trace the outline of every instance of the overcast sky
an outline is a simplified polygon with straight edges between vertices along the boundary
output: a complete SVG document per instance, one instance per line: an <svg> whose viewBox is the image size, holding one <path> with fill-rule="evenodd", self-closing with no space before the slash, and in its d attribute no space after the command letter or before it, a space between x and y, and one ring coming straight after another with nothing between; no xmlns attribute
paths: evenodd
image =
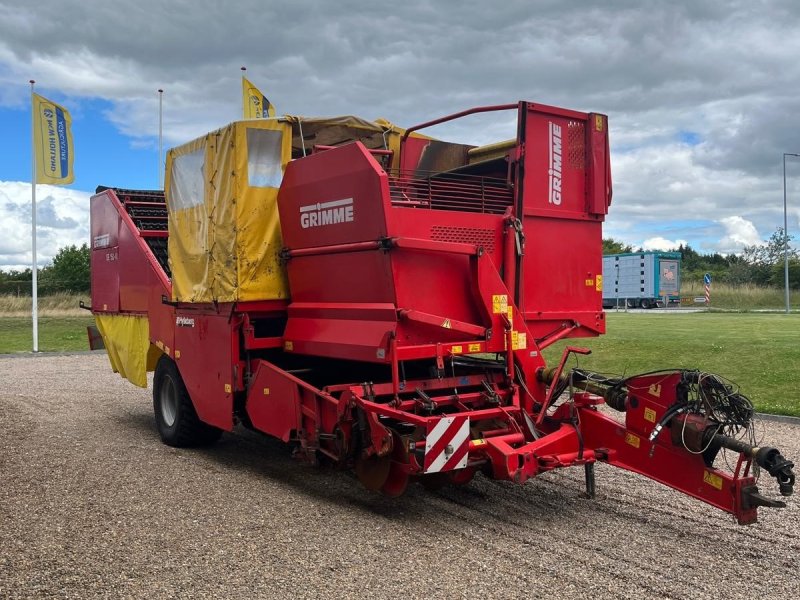
<svg viewBox="0 0 800 600"><path fill-rule="evenodd" d="M38 92L66 106L73 114L77 180L68 188L39 187L39 244L44 262L62 245L88 241L88 195L99 184L149 188L157 186L157 88L164 88L165 146L179 144L241 116L240 65L248 66L248 76L283 113L310 115L353 114L367 118L384 117L404 127L469 107L526 100L609 114L615 196L604 234L637 246L665 248L686 240L701 251L735 252L768 236L783 223L782 153L800 151L800 3L795 1L575 2L555 1L360 2L352 1L154 1L0 1L0 269L26 265L30 259L29 79L36 79ZM430 132L440 138L475 143L498 141L514 134L508 115L483 116ZM800 234L800 159L788 158L789 234Z"/></svg>

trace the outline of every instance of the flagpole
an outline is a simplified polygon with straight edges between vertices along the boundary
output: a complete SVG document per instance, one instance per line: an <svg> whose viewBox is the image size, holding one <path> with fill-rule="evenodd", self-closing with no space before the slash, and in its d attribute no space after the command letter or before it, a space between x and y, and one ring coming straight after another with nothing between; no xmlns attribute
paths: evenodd
<svg viewBox="0 0 800 600"><path fill-rule="evenodd" d="M244 83L245 74L247 70L245 66L243 66L239 69L242 71L242 82ZM243 105L243 118L246 119L247 117L247 112L246 114L244 107L244 103Z"/></svg>
<svg viewBox="0 0 800 600"><path fill-rule="evenodd" d="M164 173L162 148L163 150L162 139L163 141L162 132L163 114L162 107L163 89L158 89L159 99L159 131L158 150L159 160L158 164L159 180L159 188L163 189L164 185L163 181Z"/></svg>
<svg viewBox="0 0 800 600"><path fill-rule="evenodd" d="M36 154L34 98L34 90L35 80L29 80L31 91L31 154L32 158L31 169L32 225L32 327L33 349L34 354L38 352L38 296L37 292L38 284L38 276L36 234L37 230L36 223Z"/></svg>

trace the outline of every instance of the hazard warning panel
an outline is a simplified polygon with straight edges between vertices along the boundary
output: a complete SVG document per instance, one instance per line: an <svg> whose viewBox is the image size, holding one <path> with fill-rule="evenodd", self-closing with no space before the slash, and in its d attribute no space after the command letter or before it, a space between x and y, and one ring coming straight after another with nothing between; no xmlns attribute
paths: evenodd
<svg viewBox="0 0 800 600"><path fill-rule="evenodd" d="M470 437L469 420L467 416L460 415L449 417L445 417L428 424L425 450L424 473L432 473L464 468L467 464Z"/></svg>

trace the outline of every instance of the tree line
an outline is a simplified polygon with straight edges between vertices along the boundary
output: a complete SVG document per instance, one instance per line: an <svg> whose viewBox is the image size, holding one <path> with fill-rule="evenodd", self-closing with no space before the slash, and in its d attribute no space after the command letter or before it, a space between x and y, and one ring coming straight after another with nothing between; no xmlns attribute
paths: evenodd
<svg viewBox="0 0 800 600"><path fill-rule="evenodd" d="M783 228L779 228L762 244L745 246L741 254L731 254L725 255L718 253L701 254L689 245L681 245L675 250L682 255L682 281L687 282L701 282L705 273L710 273L714 281L737 285L749 284L764 287L776 287L781 288L785 287L784 248L788 244L789 268L789 283L791 288L800 290L800 253L791 243L793 237L785 235ZM603 239L603 254L612 254L634 252L643 252L641 248L635 250L630 246L611 238Z"/></svg>
<svg viewBox="0 0 800 600"><path fill-rule="evenodd" d="M49 295L60 292L88 293L90 289L90 250L88 244L84 244L79 247L74 245L63 247L58 251L51 264L38 269L37 274L37 289L39 295ZM0 294L10 294L24 296L31 296L32 268L21 270L0 271Z"/></svg>
<svg viewBox="0 0 800 600"><path fill-rule="evenodd" d="M748 284L766 287L784 287L784 244L788 244L790 288L800 289L800 255L797 249L791 245L792 236L786 236L782 228L778 228L764 243L745 247L742 253L724 255L717 253L701 254L688 244L679 246L676 250L682 254L682 278L683 282L702 281L704 273L710 273L715 281L737 285ZM90 249L87 243L80 246L71 245L59 249L51 264L38 270L38 292L43 295L61 292L88 293L90 289ZM31 295L32 270L28 268L23 270L0 271L0 294ZM603 238L603 254L611 254L634 252L633 247L611 238Z"/></svg>

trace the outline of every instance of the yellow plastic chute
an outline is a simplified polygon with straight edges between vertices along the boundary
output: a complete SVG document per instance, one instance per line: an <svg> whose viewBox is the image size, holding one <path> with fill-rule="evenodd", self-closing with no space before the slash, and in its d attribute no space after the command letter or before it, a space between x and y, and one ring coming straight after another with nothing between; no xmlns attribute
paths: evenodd
<svg viewBox="0 0 800 600"><path fill-rule="evenodd" d="M137 315L113 314L96 314L95 318L97 327L103 339L113 371L118 373L132 383L140 387L147 387L147 371L152 370L157 354L151 352L149 336L149 322L147 316Z"/></svg>

